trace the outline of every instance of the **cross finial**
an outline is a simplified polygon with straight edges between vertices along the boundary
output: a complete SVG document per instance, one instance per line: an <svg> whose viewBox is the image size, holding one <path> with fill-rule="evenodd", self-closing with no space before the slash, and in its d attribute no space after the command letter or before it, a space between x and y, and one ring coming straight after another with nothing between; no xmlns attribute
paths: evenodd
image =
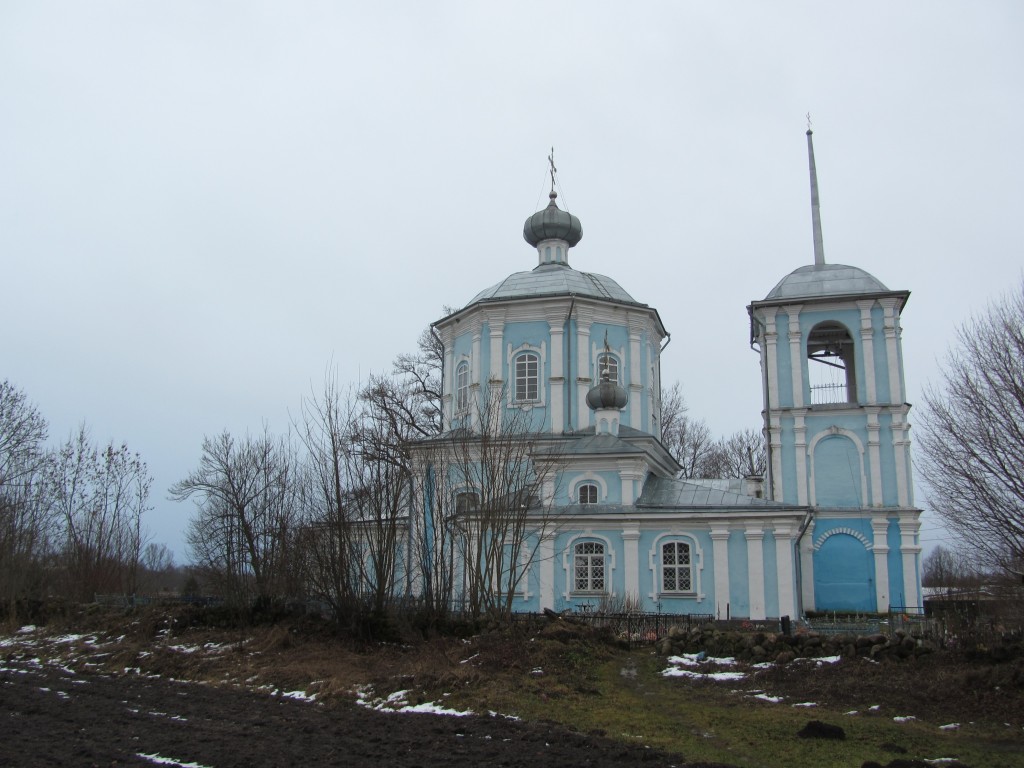
<svg viewBox="0 0 1024 768"><path fill-rule="evenodd" d="M557 169L555 166L553 157L554 153L554 149L552 145L551 152L548 157L550 167L551 185L551 192L555 192L555 176Z"/></svg>
<svg viewBox="0 0 1024 768"><path fill-rule="evenodd" d="M810 114L809 111L806 115L807 127L807 132L810 133L812 132L812 123Z"/></svg>

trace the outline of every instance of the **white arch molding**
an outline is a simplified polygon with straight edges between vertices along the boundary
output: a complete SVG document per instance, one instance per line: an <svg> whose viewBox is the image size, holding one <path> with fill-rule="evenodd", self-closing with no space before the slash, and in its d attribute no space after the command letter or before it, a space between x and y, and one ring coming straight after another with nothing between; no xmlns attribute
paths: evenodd
<svg viewBox="0 0 1024 768"><path fill-rule="evenodd" d="M865 449L863 443L855 432L833 424L825 430L816 434L807 447L809 467L809 503L813 506L817 504L816 496L815 451L817 444L825 438L836 436L843 436L850 440L857 450L859 462L859 470L861 490L861 506L868 506L869 500L866 474L865 469Z"/></svg>

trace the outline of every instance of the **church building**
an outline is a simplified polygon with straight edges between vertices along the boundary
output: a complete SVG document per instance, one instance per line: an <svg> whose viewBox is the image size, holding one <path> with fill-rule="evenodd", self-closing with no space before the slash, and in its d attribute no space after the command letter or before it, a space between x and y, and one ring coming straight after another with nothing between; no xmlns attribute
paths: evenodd
<svg viewBox="0 0 1024 768"><path fill-rule="evenodd" d="M517 532L500 543L505 558L492 577L507 584L513 611L565 610L627 603L642 610L756 620L825 610L872 612L922 604L919 573L919 510L914 505L899 319L910 292L890 290L863 269L824 262L812 141L807 132L811 177L814 262L787 274L765 297L748 304L752 345L759 351L768 470L764 479L680 480L678 464L661 443L661 357L669 337L657 310L634 297L612 278L573 268L570 252L583 236L580 219L558 207L553 170L549 205L526 219L523 238L536 250L536 267L509 275L433 326L443 345L443 435L415 450L423 487L416 525L434 529L445 520L462 519L461 535L470 538L488 523L482 519L484 472L453 475L434 448L466 440L478 469L486 460L481 452L512 440L506 425L516 423L516 439L529 443L529 479L503 490L502 509L521 509ZM483 546L451 549L452 559L490 557ZM452 590L468 589L464 562L456 567ZM453 501L442 510L445 490ZM515 464L508 454L497 463Z"/></svg>

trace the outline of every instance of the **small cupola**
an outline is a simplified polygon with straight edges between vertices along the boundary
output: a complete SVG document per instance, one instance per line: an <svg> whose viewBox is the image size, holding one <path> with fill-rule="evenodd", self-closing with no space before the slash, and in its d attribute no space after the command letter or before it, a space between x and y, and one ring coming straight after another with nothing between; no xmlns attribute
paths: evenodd
<svg viewBox="0 0 1024 768"><path fill-rule="evenodd" d="M628 392L615 381L611 380L609 368L604 368L601 372L601 381L589 390L586 397L587 404L595 412L596 422L596 435L606 434L618 436L621 412L628 403Z"/></svg>

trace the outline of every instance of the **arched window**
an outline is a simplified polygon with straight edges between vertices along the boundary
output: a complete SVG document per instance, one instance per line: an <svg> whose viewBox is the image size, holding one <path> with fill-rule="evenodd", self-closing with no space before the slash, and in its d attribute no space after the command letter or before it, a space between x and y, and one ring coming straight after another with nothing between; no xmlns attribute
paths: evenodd
<svg viewBox="0 0 1024 768"><path fill-rule="evenodd" d="M847 329L838 322L828 321L819 324L812 329L807 340L808 374L810 389L810 401L812 405L833 404L856 402L855 348L854 343Z"/></svg>
<svg viewBox="0 0 1024 768"><path fill-rule="evenodd" d="M688 593L693 591L692 562L690 544L680 541L666 541L661 546L661 592L666 593Z"/></svg>
<svg viewBox="0 0 1024 768"><path fill-rule="evenodd" d="M596 484L592 483L584 483L578 487L578 503L584 505L597 504L598 498L598 489Z"/></svg>
<svg viewBox="0 0 1024 768"><path fill-rule="evenodd" d="M603 380L604 371L608 370L608 378L610 382L620 383L619 378L619 365L618 358L614 355L610 353L600 353L597 358L597 377L598 381Z"/></svg>
<svg viewBox="0 0 1024 768"><path fill-rule="evenodd" d="M458 411L463 411L468 407L469 401L469 384L470 380L469 373L469 363L464 361L457 366L456 375L456 407Z"/></svg>
<svg viewBox="0 0 1024 768"><path fill-rule="evenodd" d="M575 544L574 548L573 573L573 592L598 592L602 593L606 591L605 544L595 541L582 541Z"/></svg>
<svg viewBox="0 0 1024 768"><path fill-rule="evenodd" d="M516 356L514 360L514 371L515 379L514 402L533 402L539 400L539 356L532 352L525 352Z"/></svg>
<svg viewBox="0 0 1024 768"><path fill-rule="evenodd" d="M456 514L464 514L478 510L480 505L479 500L479 495L474 492L461 492L456 495L455 504L455 510Z"/></svg>

